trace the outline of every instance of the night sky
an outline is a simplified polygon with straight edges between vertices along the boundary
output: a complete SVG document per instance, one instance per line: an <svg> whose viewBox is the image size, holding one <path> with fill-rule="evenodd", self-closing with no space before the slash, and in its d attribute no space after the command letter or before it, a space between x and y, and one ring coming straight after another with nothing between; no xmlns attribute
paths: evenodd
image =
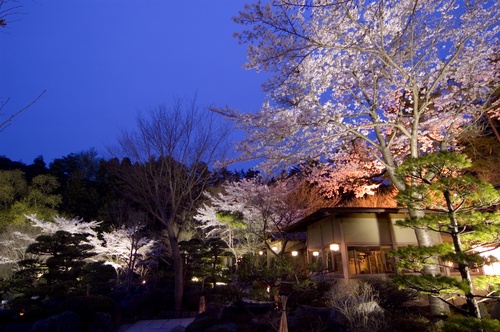
<svg viewBox="0 0 500 332"><path fill-rule="evenodd" d="M47 91L32 107L14 119L11 125L0 133L0 155L29 164L41 154L47 163L57 158L92 148L105 157L105 147L114 144L121 129L134 129L137 110L145 110L162 103L171 104L174 96L192 98L196 93L199 106L229 106L244 111L259 109L264 97L260 87L264 79L262 75L242 68L245 61L245 45L239 45L232 33L242 28L231 21L246 1L232 0L135 0L20 0L22 7L7 27L0 30L0 96L5 100L11 98L3 110L2 119L28 104L42 92Z"/></svg>

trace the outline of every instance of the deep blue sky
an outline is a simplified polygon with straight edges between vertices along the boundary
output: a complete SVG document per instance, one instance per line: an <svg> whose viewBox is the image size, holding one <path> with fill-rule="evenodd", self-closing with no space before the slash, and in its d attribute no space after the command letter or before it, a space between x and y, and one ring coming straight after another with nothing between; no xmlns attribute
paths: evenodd
<svg viewBox="0 0 500 332"><path fill-rule="evenodd" d="M144 110L162 103L170 104L173 96L192 97L196 92L200 105L228 106L245 111L257 110L264 99L261 91L262 75L242 69L245 59L245 48L231 35L240 28L231 20L243 7L245 1L232 0L21 0L23 15L17 15L8 28L0 31L0 97L10 100L2 112L8 115L25 106L44 90L45 94L36 104L15 119L11 125L0 134L0 155L30 164L37 155L43 155L47 163L57 158L93 147L103 154L107 145L112 145L121 129L134 129L136 110Z"/></svg>

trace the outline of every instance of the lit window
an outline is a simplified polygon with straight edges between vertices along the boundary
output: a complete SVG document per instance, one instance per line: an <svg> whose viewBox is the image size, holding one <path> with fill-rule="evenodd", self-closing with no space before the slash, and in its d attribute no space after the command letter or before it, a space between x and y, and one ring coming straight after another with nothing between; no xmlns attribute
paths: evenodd
<svg viewBox="0 0 500 332"><path fill-rule="evenodd" d="M355 247L348 247L349 271L350 274L371 274L394 273L394 261L387 256L388 252L392 249L388 246L382 247L364 247L359 246Z"/></svg>

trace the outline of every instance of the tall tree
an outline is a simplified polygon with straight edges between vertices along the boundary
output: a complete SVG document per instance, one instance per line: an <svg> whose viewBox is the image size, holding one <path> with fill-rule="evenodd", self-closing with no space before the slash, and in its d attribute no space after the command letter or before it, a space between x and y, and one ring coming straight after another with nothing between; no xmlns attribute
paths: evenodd
<svg viewBox="0 0 500 332"><path fill-rule="evenodd" d="M171 107L159 106L146 114L140 114L137 119L137 132L123 132L116 148L111 151L116 157L128 157L131 163L122 163L113 169L114 174L121 179L123 194L128 196L159 221L165 228L175 273L175 310L181 310L183 293L183 264L179 244L180 231L186 231L198 206L203 200L203 191L211 184L212 176L209 168L215 161L224 160L229 129L213 114L197 107L194 99L190 102L177 98Z"/></svg>
<svg viewBox="0 0 500 332"><path fill-rule="evenodd" d="M483 113L493 109L492 94L499 85L493 62L499 49L498 42L500 11L495 0L485 0L460 2L452 0L428 1L404 0L365 1L311 0L271 0L265 4L259 2L249 5L235 18L235 22L252 27L237 35L241 43L249 44L247 68L267 71L274 74L264 87L268 98L258 113L243 114L229 109L216 110L235 120L249 134L239 147L249 157L264 158L264 167L273 168L299 163L310 158L321 160L338 160L334 167L341 168L343 164L351 164L350 153L356 141L363 140L365 154L358 164L359 170L364 168L366 156L379 163L399 191L407 187L395 174L397 166L409 156L416 158L429 151L445 149L455 145L457 135ZM425 246L432 245L431 238L426 230L416 229L419 245ZM432 301L431 310L437 314L444 309L438 301ZM415 207L410 210L412 217L424 216L422 207ZM438 273L437 267L431 263L426 268L431 275ZM330 178L338 178L343 172L330 172Z"/></svg>
<svg viewBox="0 0 500 332"><path fill-rule="evenodd" d="M49 166L50 174L55 175L61 185L60 192L63 198L60 208L61 213L70 216L78 216L84 219L89 220L97 219L99 211L102 205L103 196L100 191L99 181L100 159L97 152L93 149L89 149L78 153L72 153L64 157L55 159Z"/></svg>
<svg viewBox="0 0 500 332"><path fill-rule="evenodd" d="M467 303L468 314L477 318L481 318L471 277L470 270L493 262L487 253L500 247L500 211L488 211L493 206L500 203L500 193L492 185L464 172L472 165L465 155L447 152L435 152L419 158L410 159L397 169L403 181L408 181L407 189L397 194L398 201L408 206L419 205L442 213L421 218L411 218L398 222L400 226L424 229L440 233L451 240L451 243L445 243L429 247L410 247L399 248L394 255L399 258L398 265L419 273L422 265L431 254L439 255L442 263L449 262L455 264L460 275L460 279L432 276L425 273L421 275L399 275L395 278L401 285L443 297L443 293L463 293Z"/></svg>
<svg viewBox="0 0 500 332"><path fill-rule="evenodd" d="M36 215L40 218L49 220L59 214L57 209L62 199L60 195L53 194L59 186L59 185L55 177L48 175L38 175L33 178L28 188L27 194L20 200L14 203L11 208L11 222L18 224L22 224L26 219L25 215Z"/></svg>

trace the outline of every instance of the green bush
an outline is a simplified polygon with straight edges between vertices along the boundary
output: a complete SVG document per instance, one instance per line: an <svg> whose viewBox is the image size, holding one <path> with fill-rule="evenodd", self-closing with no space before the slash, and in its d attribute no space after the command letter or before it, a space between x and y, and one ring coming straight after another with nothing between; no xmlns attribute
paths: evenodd
<svg viewBox="0 0 500 332"><path fill-rule="evenodd" d="M316 283L310 280L306 280L293 286L294 292L290 296L288 304L290 309L292 309L297 305L303 304L316 305L324 305L323 300L325 294L329 291L332 286L331 283L322 282Z"/></svg>
<svg viewBox="0 0 500 332"><path fill-rule="evenodd" d="M476 331L481 332L496 332L500 331L500 321L493 319L486 318L480 319L470 317L462 316L455 316L448 319L443 325L442 332L465 332L463 331L474 332Z"/></svg>
<svg viewBox="0 0 500 332"><path fill-rule="evenodd" d="M233 303L241 301L244 295L242 291L236 287L229 285L221 285L223 286L218 286L213 289L212 294L212 298L211 300L217 303L225 303L225 304L233 302Z"/></svg>

